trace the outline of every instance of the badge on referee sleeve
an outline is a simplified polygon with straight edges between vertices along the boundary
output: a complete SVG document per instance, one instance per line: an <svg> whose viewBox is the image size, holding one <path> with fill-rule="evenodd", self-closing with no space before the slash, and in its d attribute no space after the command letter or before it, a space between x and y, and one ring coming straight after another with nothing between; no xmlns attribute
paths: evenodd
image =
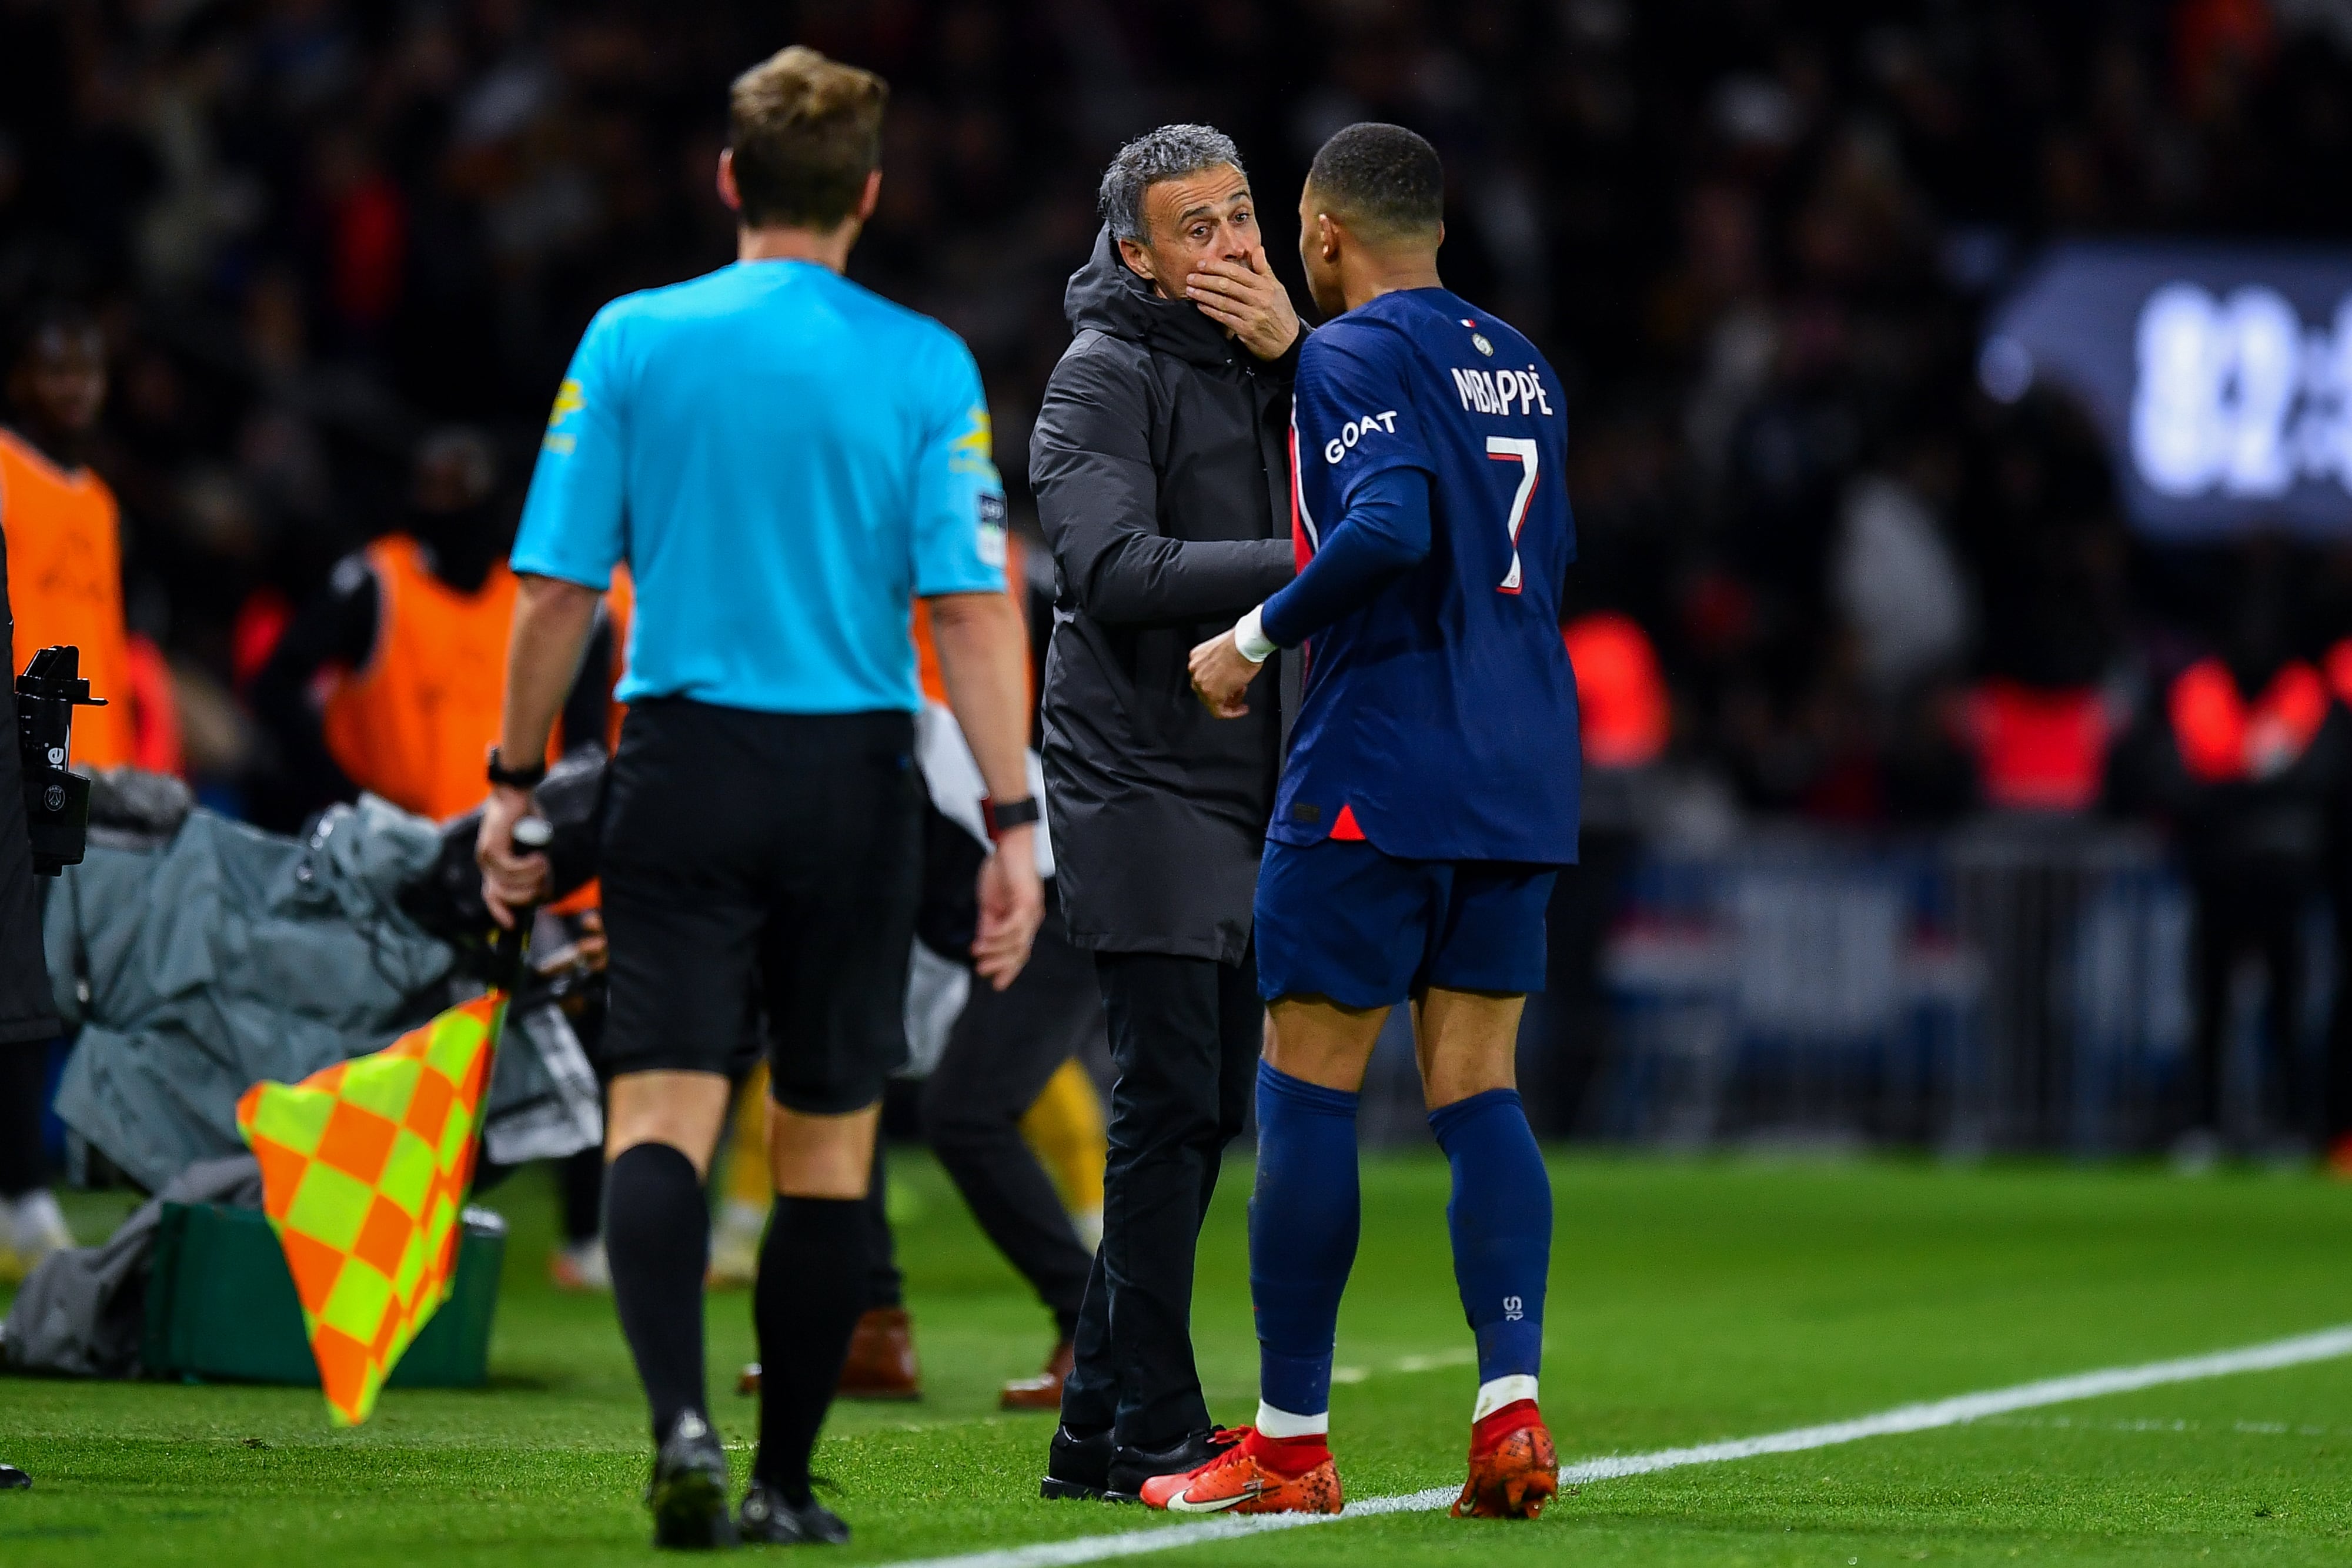
<svg viewBox="0 0 2352 1568"><path fill-rule="evenodd" d="M979 557L986 565L1001 569L1007 564L1007 504L1003 495L982 491L977 497L977 545Z"/></svg>

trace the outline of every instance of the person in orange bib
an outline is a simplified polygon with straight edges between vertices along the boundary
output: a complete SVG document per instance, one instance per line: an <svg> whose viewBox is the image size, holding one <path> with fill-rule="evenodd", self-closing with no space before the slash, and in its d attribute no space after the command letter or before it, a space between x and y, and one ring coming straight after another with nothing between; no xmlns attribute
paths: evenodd
<svg viewBox="0 0 2352 1568"><path fill-rule="evenodd" d="M38 649L63 643L79 649L79 671L109 706L76 709L71 761L85 772L137 762L176 772L180 760L167 680L151 680L141 702L134 668L153 676L163 664L150 645L136 667L124 616L118 510L110 487L84 463L84 449L97 423L107 388L103 339L89 317L69 307L42 306L25 318L6 343L5 424L0 426L0 531L5 531L6 594L13 611L9 682ZM39 1127L50 1040L58 1031L46 1007L46 983L35 979L40 1006L0 1035L0 1280L17 1278L73 1240L43 1169ZM158 749L142 756L140 716L146 712ZM33 916L33 956L37 964L38 921Z"/></svg>
<svg viewBox="0 0 2352 1568"><path fill-rule="evenodd" d="M504 560L512 528L501 517L495 462L487 441L470 430L450 428L426 438L415 455L407 526L338 563L324 591L295 617L254 684L254 706L276 739L297 793L317 807L366 790L419 815L445 821L478 806L484 795L483 760L498 734L517 580ZM561 747L608 743L614 643L610 616L603 617L562 716Z"/></svg>
<svg viewBox="0 0 2352 1568"><path fill-rule="evenodd" d="M2210 653L2176 673L2118 751L2111 782L2112 807L2169 821L2192 895L2193 1020L2172 1160L2183 1171L2203 1171L2227 1155L2281 1155L2316 1128L2301 1040L2309 988L2304 924L2311 905L2330 894L2329 839L2352 779L2352 721L2332 699L2326 678L2292 642L2300 596L2294 556L2259 540L2241 549L2224 566L2231 578ZM2259 959L2263 1003L2258 1102L2225 1116L2226 1055L2238 1011L2237 977L2248 958Z"/></svg>
<svg viewBox="0 0 2352 1568"><path fill-rule="evenodd" d="M16 603L10 678L41 648L64 643L79 648L79 672L108 706L78 710L73 728L73 763L88 772L131 764L175 773L181 766L177 723L160 653L130 634L125 622L121 530L116 499L105 481L84 464L84 448L96 426L107 389L103 339L94 321L75 308L60 307L36 311L17 337L7 376L7 424L0 427L0 526L5 531Z"/></svg>

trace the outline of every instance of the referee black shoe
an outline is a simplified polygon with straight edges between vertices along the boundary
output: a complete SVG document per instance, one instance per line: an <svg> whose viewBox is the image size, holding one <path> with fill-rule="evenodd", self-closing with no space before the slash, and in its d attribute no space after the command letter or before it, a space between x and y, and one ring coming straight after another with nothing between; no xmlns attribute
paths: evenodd
<svg viewBox="0 0 2352 1568"><path fill-rule="evenodd" d="M852 1534L846 1523L814 1498L804 1504L793 1504L767 1483L754 1479L744 1500L740 1515L740 1542L750 1545L845 1544Z"/></svg>
<svg viewBox="0 0 2352 1568"><path fill-rule="evenodd" d="M1186 1473L1210 1462L1239 1442L1243 1434L1222 1428L1193 1433L1171 1447L1151 1450L1120 1444L1110 1456L1103 1496L1109 1501L1140 1503L1143 1483L1159 1476Z"/></svg>
<svg viewBox="0 0 2352 1568"><path fill-rule="evenodd" d="M655 1520L653 1544L657 1548L705 1550L736 1545L736 1527L728 1504L729 1477L726 1457L715 1434L698 1413L689 1410L679 1416L658 1450L646 1500Z"/></svg>
<svg viewBox="0 0 2352 1568"><path fill-rule="evenodd" d="M1050 1442L1048 1469L1041 1484L1040 1495L1046 1500L1100 1500L1105 1494L1113 1448L1112 1434L1108 1429L1085 1437L1076 1435L1066 1426L1059 1426Z"/></svg>

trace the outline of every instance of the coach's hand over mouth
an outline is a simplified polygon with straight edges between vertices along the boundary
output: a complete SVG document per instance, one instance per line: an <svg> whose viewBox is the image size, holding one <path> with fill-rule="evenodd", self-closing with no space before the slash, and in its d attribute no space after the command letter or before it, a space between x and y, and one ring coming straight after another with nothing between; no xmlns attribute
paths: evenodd
<svg viewBox="0 0 2352 1568"><path fill-rule="evenodd" d="M1247 267L1222 258L1213 258L1187 276L1185 294L1206 315L1223 326L1257 359L1270 362L1288 351L1301 331L1300 321L1284 285L1271 271L1261 246L1249 250Z"/></svg>
<svg viewBox="0 0 2352 1568"><path fill-rule="evenodd" d="M530 813L533 800L530 791L501 786L493 788L482 815L477 841L477 859L483 873L483 898L492 917L503 927L514 926L514 911L544 901L552 872L545 853L519 853L513 840L515 825Z"/></svg>
<svg viewBox="0 0 2352 1568"><path fill-rule="evenodd" d="M1042 884L1037 874L1033 827L1024 826L1003 831L993 852L982 865L978 884L979 920L972 950L975 971L999 992L1008 988L1026 964L1044 914Z"/></svg>
<svg viewBox="0 0 2352 1568"><path fill-rule="evenodd" d="M1263 664L1251 661L1241 653L1234 632L1230 630L1196 646L1190 654L1189 668L1195 694L1214 717L1237 718L1251 711L1244 699L1247 687L1263 667Z"/></svg>

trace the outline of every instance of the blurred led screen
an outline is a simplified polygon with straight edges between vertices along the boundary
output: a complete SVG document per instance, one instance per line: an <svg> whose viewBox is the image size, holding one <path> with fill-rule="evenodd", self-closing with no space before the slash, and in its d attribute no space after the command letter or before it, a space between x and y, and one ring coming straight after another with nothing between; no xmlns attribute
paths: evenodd
<svg viewBox="0 0 2352 1568"><path fill-rule="evenodd" d="M2352 537L2352 251L2139 242L2056 246L1992 314L1979 358L1979 379L1989 395L2012 402L2040 382L2060 387L2082 400L2105 434L2116 461L2122 501L2134 523L2150 535L2186 541L2267 526L2311 536Z"/></svg>

